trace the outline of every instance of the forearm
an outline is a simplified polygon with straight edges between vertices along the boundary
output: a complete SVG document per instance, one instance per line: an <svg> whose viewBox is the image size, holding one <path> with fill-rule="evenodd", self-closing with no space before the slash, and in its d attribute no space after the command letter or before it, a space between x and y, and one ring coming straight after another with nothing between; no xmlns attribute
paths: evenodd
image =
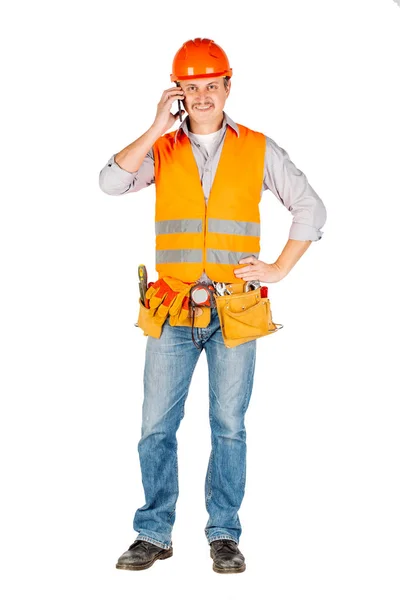
<svg viewBox="0 0 400 600"><path fill-rule="evenodd" d="M304 241L289 239L288 240L282 252L279 257L275 262L275 264L286 276L294 266L312 243L312 241L308 240Z"/></svg>
<svg viewBox="0 0 400 600"><path fill-rule="evenodd" d="M162 135L162 131L158 128L152 126L140 137L115 155L114 160L124 170L132 173L138 170L142 163L147 153L152 147L157 139Z"/></svg>

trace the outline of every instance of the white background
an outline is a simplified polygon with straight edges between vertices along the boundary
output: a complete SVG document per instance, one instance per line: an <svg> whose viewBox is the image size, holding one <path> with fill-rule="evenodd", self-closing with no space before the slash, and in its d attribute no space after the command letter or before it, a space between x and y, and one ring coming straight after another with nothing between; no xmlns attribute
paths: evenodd
<svg viewBox="0 0 400 600"><path fill-rule="evenodd" d="M341 0L334 2L279 0L236 2L114 2L22 2L8 6L2 16L1 207L1 364L2 372L1 457L1 555L3 598L113 599L150 597L294 600L399 599L399 294L399 106L400 8L391 0ZM285 279L269 286L273 318L285 327L275 335L259 340L254 388L246 419L248 450L246 494L239 514L243 529L239 545L246 558L246 573L228 576L214 573L205 534L204 482L210 447L206 353L201 354L186 404L186 414L178 432L180 493L173 536L174 556L139 573L115 570L116 560L137 537L131 525L135 510L144 503L137 449L140 432L145 336L134 325L137 319L137 264L145 262L154 281L154 187L122 197L107 196L98 187L98 174L109 158L142 134L152 124L161 92L169 87L173 56L186 39L209 36L225 49L233 69L232 90L224 110L237 122L267 134L286 150L325 203L328 216L323 238L313 244ZM269 191L262 198L262 261L275 262L286 242L292 216Z"/></svg>

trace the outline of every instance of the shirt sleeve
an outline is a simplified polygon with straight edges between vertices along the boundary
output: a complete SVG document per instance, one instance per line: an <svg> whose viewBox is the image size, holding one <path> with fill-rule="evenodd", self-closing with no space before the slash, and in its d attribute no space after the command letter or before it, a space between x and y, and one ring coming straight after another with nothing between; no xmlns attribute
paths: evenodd
<svg viewBox="0 0 400 600"><path fill-rule="evenodd" d="M153 149L151 148L145 157L138 170L134 172L127 171L118 165L115 161L116 154L113 154L101 171L99 175L99 185L101 190L105 193L111 195L122 195L127 193L136 192L154 183L154 158Z"/></svg>
<svg viewBox="0 0 400 600"><path fill-rule="evenodd" d="M277 145L274 140L266 135L266 149L264 169L263 191L269 189L293 215L292 224L289 233L289 239L305 241L318 241L325 232L319 231L325 224L327 215L325 205L309 183L304 173L296 167L285 150Z"/></svg>

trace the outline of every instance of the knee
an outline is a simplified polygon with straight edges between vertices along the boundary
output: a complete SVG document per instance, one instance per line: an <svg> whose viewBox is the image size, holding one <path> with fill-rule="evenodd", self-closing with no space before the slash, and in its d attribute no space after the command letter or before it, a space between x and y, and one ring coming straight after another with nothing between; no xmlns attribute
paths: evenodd
<svg viewBox="0 0 400 600"><path fill-rule="evenodd" d="M148 416L144 416L142 421L141 432L141 441L153 434L163 434L164 432L162 427L158 420L152 419Z"/></svg>
<svg viewBox="0 0 400 600"><path fill-rule="evenodd" d="M227 411L219 411L212 416L213 424L213 431L219 436L234 440L244 441L246 437L244 418L239 413L231 413Z"/></svg>
<svg viewBox="0 0 400 600"><path fill-rule="evenodd" d="M144 411L142 419L141 434L141 441L150 436L153 436L155 440L164 440L169 438L173 439L180 424L180 419L177 414L174 419L171 414L167 415L166 414L152 411Z"/></svg>

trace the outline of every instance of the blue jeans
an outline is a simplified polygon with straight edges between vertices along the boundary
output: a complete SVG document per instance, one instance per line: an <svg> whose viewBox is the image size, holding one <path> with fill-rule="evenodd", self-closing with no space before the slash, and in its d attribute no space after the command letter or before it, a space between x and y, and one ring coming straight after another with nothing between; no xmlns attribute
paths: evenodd
<svg viewBox="0 0 400 600"><path fill-rule="evenodd" d="M204 531L209 544L216 539L230 539L238 543L242 531L238 513L244 495L246 474L246 446L245 415L252 391L256 352L256 339L232 348L224 346L217 309L212 308L210 324L204 328L194 328L194 336L201 349L196 348L191 337L191 328L184 326L170 326L168 318L164 325L160 338L147 337L141 435L138 448L146 504L136 511L133 522L133 529L139 533L136 539L146 540L162 548L170 548L172 530L175 520L175 509L178 496L178 466L176 433L184 413L184 407L193 373L203 347L206 353L209 376L209 413L212 447L205 482L205 502L209 517Z"/></svg>

